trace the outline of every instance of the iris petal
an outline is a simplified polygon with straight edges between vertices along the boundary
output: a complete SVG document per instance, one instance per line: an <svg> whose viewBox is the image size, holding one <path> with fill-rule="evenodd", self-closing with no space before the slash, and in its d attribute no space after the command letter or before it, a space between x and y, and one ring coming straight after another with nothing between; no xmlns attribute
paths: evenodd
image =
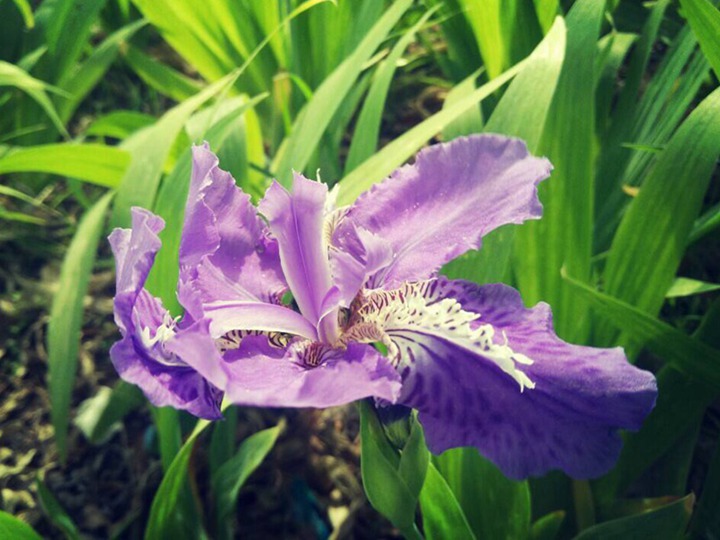
<svg viewBox="0 0 720 540"><path fill-rule="evenodd" d="M167 347L178 335L194 333L196 338L213 343L208 333L201 334L194 330L179 330L159 299L155 298L143 288L156 254L160 246L158 234L164 226L164 220L145 210L134 208L132 212L132 229L116 229L109 238L115 255L117 268L114 307L115 318L123 336L111 349L110 354L114 366L123 379L140 387L151 402L157 406L171 406L205 418L216 419L221 417L219 406L221 393L184 361L184 354L174 355Z"/></svg>
<svg viewBox="0 0 720 540"><path fill-rule="evenodd" d="M502 225L540 218L542 208L537 197L537 184L549 175L552 168L548 160L531 156L522 140L495 135L483 135L456 139L450 143L434 145L419 153L414 164L402 167L385 180L360 196L349 211L347 221L379 236L391 246L394 257L392 262L373 276L370 287L395 287L404 281L430 278L444 264L471 249L479 249L483 235ZM341 223L338 234L343 234Z"/></svg>
<svg viewBox="0 0 720 540"><path fill-rule="evenodd" d="M218 167L218 158L205 145L193 147L193 169L179 253L180 269L179 299L194 318L202 317L202 304L219 300L259 301L277 303L287 287L282 271L276 241L270 238L267 228L259 217L247 194L237 187L231 175Z"/></svg>
<svg viewBox="0 0 720 540"><path fill-rule="evenodd" d="M325 315L323 307L324 301L333 285L329 268L327 248L323 238L327 186L318 182L313 182L295 173L292 194L276 182L271 185L264 198L259 205L259 209L268 220L270 229L278 241L283 271L294 297L303 316L317 327ZM330 325L326 332L321 329L322 338L328 341L334 341L337 323L330 318Z"/></svg>
<svg viewBox="0 0 720 540"><path fill-rule="evenodd" d="M369 345L352 344L345 349L336 349L320 343L304 340L297 341L285 349L272 346L266 336L248 336L242 339L238 348L226 352L221 368L223 372L219 374L216 366L209 366L202 371L225 390L227 399L237 404L259 406L282 407L327 407L340 405L371 396L376 396L394 403L401 389L399 376L387 360ZM198 347L197 352L207 352ZM178 342L179 347L184 346L182 342ZM195 358L203 356L196 354Z"/></svg>
<svg viewBox="0 0 720 540"><path fill-rule="evenodd" d="M500 284L483 286L440 278L404 288L407 318L389 314L395 308L388 301L376 301L375 320L386 319L385 331L394 348L396 365L403 377L403 391L398 403L418 409L429 447L435 454L457 446L475 446L509 477L518 478L542 474L552 469L561 469L576 478L596 477L608 471L616 460L622 443L617 429L638 429L653 406L656 396L656 384L653 376L628 364L621 349L599 349L566 344L553 333L549 306L542 304L527 310L514 289ZM479 341L473 350L471 337L483 328L492 329L490 351Z"/></svg>

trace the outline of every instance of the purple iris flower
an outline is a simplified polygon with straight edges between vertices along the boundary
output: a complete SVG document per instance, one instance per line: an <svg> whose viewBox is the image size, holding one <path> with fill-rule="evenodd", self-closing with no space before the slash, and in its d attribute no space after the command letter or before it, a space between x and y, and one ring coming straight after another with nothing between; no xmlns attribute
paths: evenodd
<svg viewBox="0 0 720 540"><path fill-rule="evenodd" d="M618 429L637 429L654 405L657 389L653 375L629 365L621 348L602 349L566 344L553 331L550 308L544 302L527 309L514 289L501 284L479 285L438 276L440 266L481 244L482 237L501 225L540 218L542 208L537 197L537 184L551 174L548 160L531 156L522 140L482 134L431 147L364 194L351 207L337 208L326 186L295 173L291 192L274 182L256 209L206 145L194 148L192 177L179 253L178 298L186 313L176 320L143 287L159 246L163 220L144 209L133 209L132 229L115 229L110 238L118 265L114 315L124 337L111 349L111 357L122 378L140 386L154 405L175 407L205 418L219 418L221 396L236 404L279 407L329 407L372 396L379 404L396 403L418 410L430 450L437 454L451 447L474 446L512 479L560 468L573 477L588 478L603 474L613 466L622 444Z"/></svg>

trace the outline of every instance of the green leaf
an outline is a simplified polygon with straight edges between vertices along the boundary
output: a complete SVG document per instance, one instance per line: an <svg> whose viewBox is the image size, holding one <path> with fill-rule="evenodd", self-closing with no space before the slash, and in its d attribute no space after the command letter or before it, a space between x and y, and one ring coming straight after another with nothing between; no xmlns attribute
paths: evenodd
<svg viewBox="0 0 720 540"><path fill-rule="evenodd" d="M564 19L558 17L554 25L530 57L526 66L514 79L498 104L486 126L484 131L519 137L526 141L531 152L537 151L558 80L565 53L566 31ZM505 281L509 272L510 260L517 226L509 225L494 231L483 239L483 248L479 251L470 252L446 265L443 271L449 277L467 279L480 283ZM540 246L528 245L523 252L527 259L535 256L538 265L542 257L537 251ZM530 247L536 248L531 252Z"/></svg>
<svg viewBox="0 0 720 540"><path fill-rule="evenodd" d="M122 149L99 144L53 144L28 147L17 147L0 158L0 174L18 172L41 172L74 178L105 187L113 188L118 186L130 162L130 155Z"/></svg>
<svg viewBox="0 0 720 540"><path fill-rule="evenodd" d="M248 478L259 466L273 447L284 426L284 421L276 426L256 433L249 437L243 442L235 455L218 469L212 478L213 490L217 497L216 510L219 519L224 520L230 515L235 507L240 490Z"/></svg>
<svg viewBox="0 0 720 540"><path fill-rule="evenodd" d="M200 91L202 87L201 83L188 77L172 68L147 55L137 48L131 46L125 50L125 59L133 71L147 84L152 88L176 101L180 102L191 97Z"/></svg>
<svg viewBox="0 0 720 540"><path fill-rule="evenodd" d="M414 522L418 496L412 492L397 470L400 458L387 439L375 412L370 404L364 401L359 403L361 424L361 471L364 488L369 501L374 508L386 517L409 538L420 538Z"/></svg>
<svg viewBox="0 0 720 540"><path fill-rule="evenodd" d="M631 55L626 75L608 131L604 134L599 163L597 194L599 204L602 205L611 191L618 189L621 184L621 172L630 155L628 149L622 146L622 143L633 139L633 131L638 123L637 115L642 109L638 105L639 94L646 67L653 49L669 0L661 0L655 4ZM617 74L611 74L612 78L611 96L617 94L615 90Z"/></svg>
<svg viewBox="0 0 720 540"><path fill-rule="evenodd" d="M131 411L143 405L146 401L141 391L138 387L120 380L113 389L101 385L96 395L82 402L78 407L74 422L91 443L100 444L106 441L113 433L113 428L117 427L122 419Z"/></svg>
<svg viewBox="0 0 720 540"><path fill-rule="evenodd" d="M645 421L640 431L636 433L628 434L616 467L607 475L595 482L595 491L600 507L610 506L617 495L623 493L648 467L670 451L678 439L686 435L688 427L701 421L705 410L720 394L720 390L707 387L704 383L693 379L667 365L657 373L658 397L655 407ZM711 306L693 338L713 348L720 348L720 339L717 330L720 320L720 300L716 300Z"/></svg>
<svg viewBox="0 0 720 540"><path fill-rule="evenodd" d="M111 221L113 226L121 226L128 223L132 205L151 209L161 178L164 164L175 140L192 113L209 100L231 86L240 73L236 71L206 88L191 98L184 101L167 112L153 125L138 132L132 137L125 140L122 147L130 153L132 158L121 182Z"/></svg>
<svg viewBox="0 0 720 540"><path fill-rule="evenodd" d="M417 497L423 488L426 478L427 471L430 464L430 455L426 446L423 429L414 413L410 418L411 427L409 436L405 442L400 453L400 460L397 469L401 478L408 487L413 496Z"/></svg>
<svg viewBox="0 0 720 540"><path fill-rule="evenodd" d="M55 433L55 440L61 461L66 459L66 441L70 410L70 401L75 379L78 357L80 331L82 326L83 302L87 289L106 215L113 193L107 193L86 213L80 223L64 258L57 291L53 299L48 325L47 334L49 391L51 403L51 417Z"/></svg>
<svg viewBox="0 0 720 540"><path fill-rule="evenodd" d="M711 94L691 113L671 139L667 147L659 156L650 174L645 180L639 193L628 209L613 241L606 265L605 280L607 293L652 315L658 312L664 300L665 292L669 289L685 250L687 240L699 211L720 151L720 88ZM634 337L626 333L623 342L632 342ZM607 343L611 340L607 335L603 335Z"/></svg>
<svg viewBox="0 0 720 540"><path fill-rule="evenodd" d="M675 279L672 285L668 290L665 296L667 298L684 297L713 291L720 290L720 284L710 283L688 278L679 277Z"/></svg>
<svg viewBox="0 0 720 540"><path fill-rule="evenodd" d="M379 138L382 116L388 91L399 60L405 50L412 41L418 31L437 10L440 6L438 5L426 11L418 21L404 33L401 39L397 41L390 53L382 62L375 73L374 79L357 120L345 167L345 175L375 152Z"/></svg>
<svg viewBox="0 0 720 540"><path fill-rule="evenodd" d="M607 522L588 528L575 537L575 540L644 540L650 538L660 538L669 540L682 539L691 514L695 496L691 495L653 511L639 514Z"/></svg>
<svg viewBox="0 0 720 540"><path fill-rule="evenodd" d="M187 480L189 462L195 442L198 437L211 422L204 420L199 420L194 429L168 467L161 483L153 499L144 538L148 540L171 537L188 538L197 538L201 530L200 522L192 522L184 512L177 512L180 506L181 494Z"/></svg>
<svg viewBox="0 0 720 540"><path fill-rule="evenodd" d="M517 280L525 301L531 303L546 300L553 308L555 325L558 335L570 340L581 341L587 331L587 307L576 299L563 283L560 274L561 267L565 266L574 277L583 281L589 280L592 254L594 190L593 160L595 115L594 63L597 50L597 39L604 13L604 3L593 0L580 0L575 2L567 18L567 47L562 69L544 129L539 150L549 158L554 167L551 178L539 186L540 198L544 206L542 220L527 223L517 231L514 258ZM577 120L581 110L582 121Z"/></svg>
<svg viewBox="0 0 720 540"><path fill-rule="evenodd" d="M0 219L4 219L9 221L13 221L37 225L44 225L46 224L45 220L20 212L8 211L0 207Z"/></svg>
<svg viewBox="0 0 720 540"><path fill-rule="evenodd" d="M32 8L27 0L13 0L22 15L25 25L28 30L33 28L35 24L34 17L33 18Z"/></svg>
<svg viewBox="0 0 720 540"><path fill-rule="evenodd" d="M485 98L492 94L519 73L527 65L524 61L477 89L470 95L448 108L436 113L397 138L352 171L339 182L338 204L345 205L352 203L360 194L385 177L402 164L419 150L424 144L443 129L447 125Z"/></svg>
<svg viewBox="0 0 720 540"><path fill-rule="evenodd" d="M490 462L483 457L473 448L454 448L435 458L435 462L463 510L472 530L477 538L496 538L524 540L528 538L530 531L531 508L530 503L530 491L527 481L517 482L508 479Z"/></svg>
<svg viewBox="0 0 720 540"><path fill-rule="evenodd" d="M38 478L35 485L37 492L38 499L43 509L50 520L54 525L61 529L68 540L80 540L81 538L79 530L73 521L51 492L40 478Z"/></svg>
<svg viewBox="0 0 720 540"><path fill-rule="evenodd" d="M681 0L680 3L684 14L697 38L701 48L711 65L718 79L720 79L720 11L708 0Z"/></svg>
<svg viewBox="0 0 720 540"><path fill-rule="evenodd" d="M0 60L0 86L12 86L18 88L27 94L41 106L56 128L64 137L70 137L56 109L46 93L46 91L54 92L63 95L62 90L47 84L33 77L16 65Z"/></svg>
<svg viewBox="0 0 720 540"><path fill-rule="evenodd" d="M558 536L560 529L565 518L565 511L555 511L540 518L532 524L530 535L531 540L555 540Z"/></svg>
<svg viewBox="0 0 720 540"><path fill-rule="evenodd" d="M648 175L656 159L656 155L645 151L632 151L623 145L628 141L648 147L665 147L678 126L685 118L689 107L695 105L696 95L707 76L709 66L701 51L697 49L697 42L689 28L685 27L676 36L653 76L647 81L647 76L642 72L631 77L639 77L638 86L648 81L640 99L637 95L620 96L621 101L627 101L626 108L617 108L609 134L602 138L603 146L599 160L600 164L597 174L596 250L607 251L629 201L622 186L639 186ZM662 16L653 12L651 20ZM654 9L659 10L664 4L658 3ZM639 54L637 47L634 54Z"/></svg>
<svg viewBox="0 0 720 540"><path fill-rule="evenodd" d="M325 80L315 92L312 99L306 106L296 122L290 135L276 157L272 168L280 182L288 184L293 170L304 171L319 143L323 134L363 69L363 65L372 55L412 3L412 0L396 0L371 29L350 55Z"/></svg>
<svg viewBox="0 0 720 540"><path fill-rule="evenodd" d="M697 219L689 236L688 240L688 244L693 244L720 226L720 204L713 207L706 212L701 217Z"/></svg>
<svg viewBox="0 0 720 540"><path fill-rule="evenodd" d="M99 44L83 62L74 66L66 71L58 81L58 86L69 94L69 98L60 102L58 109L60 117L66 122L70 119L82 101L104 76L117 56L119 49L141 28L146 25L146 21L140 20L123 27L116 31Z"/></svg>
<svg viewBox="0 0 720 540"><path fill-rule="evenodd" d="M613 297L595 290L589 286L565 275L564 278L572 288L576 296L582 297L605 321L619 329L631 329L634 342L642 344L680 371L695 378L710 388L720 389L720 350L711 347L689 336L633 306Z"/></svg>
<svg viewBox="0 0 720 540"><path fill-rule="evenodd" d="M481 132L485 123L481 107L479 106L470 109L464 115L452 122L443 129L442 136L444 140L451 140L458 137ZM481 67L463 80L450 89L443 103L443 108L448 108L473 92L477 87L476 85L478 77L483 73L485 67Z"/></svg>
<svg viewBox="0 0 720 540"><path fill-rule="evenodd" d="M35 14L40 26L41 10L49 54L47 66L50 73L48 80L60 80L67 71L74 66L88 42L92 25L96 22L98 15L106 0L56 0L52 2L45 2Z"/></svg>
<svg viewBox="0 0 720 540"><path fill-rule="evenodd" d="M19 540L42 540L42 538L34 531L30 525L6 512L0 510L0 538L3 538Z"/></svg>
<svg viewBox="0 0 720 540"><path fill-rule="evenodd" d="M423 519L423 530L428 540L441 540L450 538L460 540L474 540L476 536L471 529L461 507L444 478L432 463L430 463L424 485L420 495L420 502ZM476 479L482 483L481 478Z"/></svg>
<svg viewBox="0 0 720 540"><path fill-rule="evenodd" d="M156 121L156 118L147 114L134 111L124 111L120 110L109 113L94 120L85 132L86 136L110 137L122 140L141 129L151 125Z"/></svg>

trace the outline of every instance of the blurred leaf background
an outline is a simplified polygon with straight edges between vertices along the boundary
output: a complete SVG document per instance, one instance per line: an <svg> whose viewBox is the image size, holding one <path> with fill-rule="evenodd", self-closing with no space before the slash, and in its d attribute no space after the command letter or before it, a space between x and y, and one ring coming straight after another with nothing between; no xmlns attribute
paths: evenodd
<svg viewBox="0 0 720 540"><path fill-rule="evenodd" d="M19 538L36 538L24 519L50 536L80 537L93 519L66 510L50 488L52 476L69 477L77 449L106 444L142 417L141 452L162 464L151 493L127 495L134 503L100 536L233 538L242 528L241 488L266 455L280 452L292 438L281 415L253 425L246 411L228 407L225 421L207 427L171 410L149 408L137 390L113 378L106 349L116 338L108 308L112 293L112 262L104 238L113 226L128 226L130 205L150 207L169 223L148 286L175 313L176 260L190 171L190 144L207 140L240 186L257 200L273 177L286 184L293 169L340 187L339 200L346 205L429 143L473 133L494 132L524 138L534 154L549 156L556 170L541 186L543 220L493 232L481 249L449 264L442 272L481 283L503 281L519 288L526 303L550 302L557 332L568 341L599 346L624 346L632 362L657 373L660 391L657 407L639 432L625 434L625 448L615 469L597 481L575 481L556 473L522 482L511 482L472 449L456 449L429 459L419 424L412 423L404 445L392 444L370 406L360 406L362 445L362 475L371 511L360 492L343 503L345 518L329 518L331 506L304 480L289 484L296 507L277 510L318 538L349 537L362 510L385 515L384 532L415 538L715 538L720 536L720 295L720 88L720 12L713 1L551 0L208 0L0 0L0 230L2 337L3 410L0 530ZM40 382L34 406L46 415L40 453L23 462L19 447L7 441L22 416L29 381Z"/></svg>

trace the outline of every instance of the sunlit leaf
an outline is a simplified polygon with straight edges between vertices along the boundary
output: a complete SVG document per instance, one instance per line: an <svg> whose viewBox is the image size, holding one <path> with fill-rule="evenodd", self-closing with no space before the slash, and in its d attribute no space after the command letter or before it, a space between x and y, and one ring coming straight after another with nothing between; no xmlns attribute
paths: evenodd
<svg viewBox="0 0 720 540"><path fill-rule="evenodd" d="M48 365L48 382L51 404L51 417L55 433L55 441L61 461L64 461L67 451L67 431L69 422L70 402L75 380L78 359L83 310L83 302L96 256L97 248L104 227L107 210L113 196L112 192L102 197L84 216L79 225L65 256L56 293L53 299L47 331Z"/></svg>
<svg viewBox="0 0 720 540"><path fill-rule="evenodd" d="M684 13L697 38L701 48L712 66L718 78L720 79L720 11L708 0L681 0L681 5Z"/></svg>
<svg viewBox="0 0 720 540"><path fill-rule="evenodd" d="M75 178L106 187L114 188L118 186L130 162L130 155L120 148L88 143L89 144L56 144L27 147L17 147L0 158L0 174L16 172L40 172Z"/></svg>
<svg viewBox="0 0 720 540"><path fill-rule="evenodd" d="M34 531L30 525L6 512L0 510L0 538L3 538L19 540L42 540L40 536Z"/></svg>
<svg viewBox="0 0 720 540"><path fill-rule="evenodd" d="M31 76L21 68L13 64L0 60L0 86L12 86L21 90L26 93L40 105L52 122L58 131L66 137L69 135L55 107L46 92L54 92L63 95L62 90L47 84Z"/></svg>
<svg viewBox="0 0 720 540"><path fill-rule="evenodd" d="M605 273L605 289L607 293L653 315L658 312L664 300L665 292L670 288L683 255L688 237L699 212L720 151L720 89L716 89L698 106L683 123L658 158L650 174L643 183L642 188L631 204L614 239L608 256ZM624 343L633 341L635 332L624 336ZM612 333L603 336L607 343Z"/></svg>
<svg viewBox="0 0 720 540"><path fill-rule="evenodd" d="M311 101L305 107L286 143L276 157L273 168L280 182L287 183L293 170L304 171L324 132L346 96L353 86L363 68L363 64L369 59L411 4L413 0L396 0L353 51L316 90Z"/></svg>
<svg viewBox="0 0 720 540"><path fill-rule="evenodd" d="M666 293L666 298L683 297L719 290L720 288L720 284L710 283L688 278L677 277Z"/></svg>

